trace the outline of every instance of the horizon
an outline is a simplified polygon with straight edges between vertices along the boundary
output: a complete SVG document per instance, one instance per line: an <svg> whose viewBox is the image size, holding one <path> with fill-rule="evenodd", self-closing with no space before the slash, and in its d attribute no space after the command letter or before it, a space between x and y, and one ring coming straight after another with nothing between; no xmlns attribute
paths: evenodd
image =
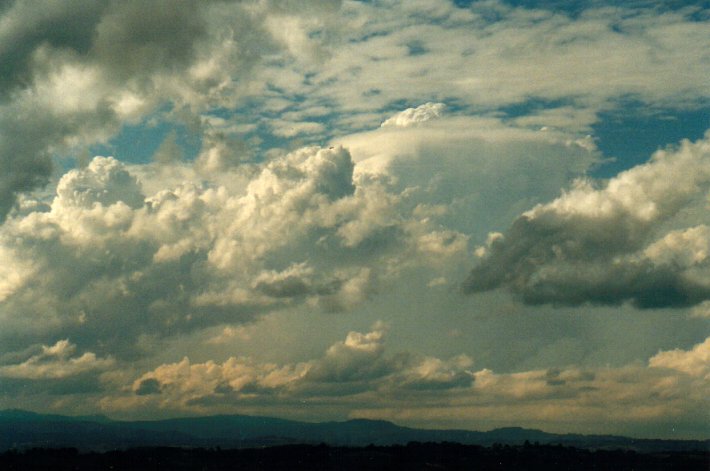
<svg viewBox="0 0 710 471"><path fill-rule="evenodd" d="M705 2L560 2L556 0L303 0L144 0L74 0L43 5L19 0L0 3L0 228L0 409L36 410L51 414L150 418L242 414L311 422L375 419L417 428L487 430L510 426L549 432L687 439L710 439L710 59L710 6Z"/></svg>
<svg viewBox="0 0 710 471"><path fill-rule="evenodd" d="M404 425L392 421L381 419L357 418L347 418L340 420L317 421L299 420L273 416L264 416L235 413L230 414L190 415L126 419L128 418L113 418L103 414L89 415L69 415L45 413L22 409L1 409L0 413L19 413L42 417L56 417L89 422L96 418L106 420L113 423L125 423L123 424L150 422L166 422L176 420L231 418L268 419L279 421L315 425L326 424L346 424L354 422L375 423L383 423L403 429L426 431L440 431L486 433L510 430L532 432L540 432L545 434L562 436L569 435L593 438L597 436L624 438L636 440L688 441L710 442L710 437L700 438L688 438L645 436L635 436L616 434L592 434L561 432L556 432L535 428L528 428L511 425L485 429L455 428L434 427L430 428Z"/></svg>

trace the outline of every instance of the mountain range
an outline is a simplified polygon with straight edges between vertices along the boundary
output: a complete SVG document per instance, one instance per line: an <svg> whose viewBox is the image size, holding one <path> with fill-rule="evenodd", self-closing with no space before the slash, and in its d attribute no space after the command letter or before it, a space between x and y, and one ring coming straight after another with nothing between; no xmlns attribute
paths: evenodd
<svg viewBox="0 0 710 471"><path fill-rule="evenodd" d="M485 431L414 429L381 420L356 419L340 422L311 423L268 417L237 415L224 415L144 421L116 421L103 416L69 416L41 414L20 410L0 410L0 451L14 449L74 447L82 450L103 451L107 450L157 446L186 447L254 448L290 444L315 444L324 443L335 446L357 446L406 444L412 442L448 442L486 446L497 445L519 445L525 442L562 445L590 449L627 449L641 452L710 450L710 440L687 440L641 439L610 435L555 434L538 430L513 427Z"/></svg>

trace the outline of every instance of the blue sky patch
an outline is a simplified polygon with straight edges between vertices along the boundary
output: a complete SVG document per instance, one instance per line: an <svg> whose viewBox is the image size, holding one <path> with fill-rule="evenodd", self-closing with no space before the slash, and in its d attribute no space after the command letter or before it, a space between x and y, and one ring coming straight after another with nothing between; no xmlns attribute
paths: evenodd
<svg viewBox="0 0 710 471"><path fill-rule="evenodd" d="M703 137L706 130L710 128L710 106L691 111L671 110L654 111L653 113L643 112L642 105L633 103L613 111L601 114L598 122L593 127L593 133L598 147L605 156L614 159L604 163L593 170L592 177L609 178L624 170L647 161L656 150L675 145L682 139L694 141Z"/></svg>

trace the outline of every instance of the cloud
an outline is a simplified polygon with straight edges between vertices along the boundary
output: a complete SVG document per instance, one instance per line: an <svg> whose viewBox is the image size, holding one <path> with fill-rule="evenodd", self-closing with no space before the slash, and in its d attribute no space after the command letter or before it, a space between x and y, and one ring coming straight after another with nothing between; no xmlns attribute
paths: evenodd
<svg viewBox="0 0 710 471"><path fill-rule="evenodd" d="M694 307L690 312L691 317L702 318L710 318L710 301L703 301L703 302Z"/></svg>
<svg viewBox="0 0 710 471"><path fill-rule="evenodd" d="M550 431L575 430L580 433L605 430L609 421L626 423L624 432L656 437L659 427L674 426L679 434L703 430L708 417L703 404L708 393L707 370L707 340L689 349L660 352L645 365L636 363L617 367L580 368L576 367L553 368L507 373L497 373L487 369L475 371L472 387L443 397L441 401L424 404L402 404L406 399L380 402L376 405L365 405L350 412L357 416L434 424L467 423L473 419L480 429L513 425L540 427Z"/></svg>
<svg viewBox="0 0 710 471"><path fill-rule="evenodd" d="M54 157L79 153L97 143L104 144L126 124L135 124L158 110L168 109L167 119L195 123L205 110L221 107L232 109L240 98L263 89L264 77L256 78L252 72L267 54L289 54L276 31L269 27L273 17L298 19L308 11L311 22L337 7L338 2L315 2L307 4L302 11L282 7L278 2L201 2L192 0L110 1L91 2L73 0L49 6L40 6L17 1L0 12L0 59L5 66L0 75L0 221L4 219L15 203L17 195L46 184L51 176Z"/></svg>
<svg viewBox="0 0 710 471"><path fill-rule="evenodd" d="M430 263L466 250L466 239L454 232L431 231L427 221L418 221L402 203L394 188L376 181L354 181L354 164L347 149L306 147L245 171L238 169L201 183L193 183L199 178L193 169L179 173L180 164L148 164L131 168L110 157L95 157L85 168L70 170L59 180L51 206L28 206L28 211L14 213L0 231L0 254L3 258L0 315L5 339L36 336L40 339L71 337L82 348L104 347L119 357L142 356L148 352L134 348L146 335L156 340L225 323L234 324L250 322L263 313L300 305L332 312L351 310L377 291L378 279L394 276L390 271L416 251L437 253ZM190 180L167 187L173 170ZM162 188L152 195L143 188ZM378 266L378 261L391 259L385 267ZM428 265L428 260L406 262Z"/></svg>
<svg viewBox="0 0 710 471"><path fill-rule="evenodd" d="M130 388L134 395L144 397L141 407L159 403L160 407L184 409L200 408L214 400L226 403L241 401L257 402L262 399L268 402L270 397L275 396L288 403L302 399L318 397L341 398L345 401L362 393L380 390L390 395L398 391L422 392L447 390L470 387L472 380L470 371L471 361L466 355L444 360L407 353L388 355L385 349L386 326L377 322L368 333L350 332L343 341L336 342L319 358L303 362L290 364L258 363L247 357L231 357L223 362L192 363L187 357L177 363L162 365L136 379ZM115 398L116 404L123 404L125 399ZM141 400L134 397L129 401Z"/></svg>
<svg viewBox="0 0 710 471"><path fill-rule="evenodd" d="M389 126L406 127L412 126L421 123L440 117L444 112L445 106L443 103L433 103L429 102L414 108L409 108L385 120L381 125L383 127Z"/></svg>
<svg viewBox="0 0 710 471"><path fill-rule="evenodd" d="M27 82L32 75L32 53L44 43L58 49L67 49L79 52L87 52L94 29L108 2L99 2L79 0L47 5L40 9L25 2L13 2L1 11L3 21L0 30L1 43L0 60L6 65L0 75L0 90L5 94Z"/></svg>
<svg viewBox="0 0 710 471"><path fill-rule="evenodd" d="M286 101L282 108L289 111L305 105L318 106L326 103L335 112L331 123L342 132L354 132L382 122L382 117L401 104L446 103L451 111L462 108L472 113L495 112L518 120L518 125L564 129L585 136L604 110L619 108L629 96L641 102L674 109L695 108L708 97L707 64L700 59L708 45L702 22L694 20L700 9L655 9L645 4L611 8L602 4L589 5L574 16L554 7L522 8L503 2L473 2L465 8L446 0L427 2L395 2L386 8L371 3L345 2L340 16L308 33L312 40L299 46L304 50L317 45L326 59L316 65L298 62L299 69L308 71L307 80L283 72L282 63L269 68L277 85L277 96ZM685 71L681 79L673 80L679 70ZM312 38L328 38L324 43Z"/></svg>
<svg viewBox="0 0 710 471"><path fill-rule="evenodd" d="M271 120L270 125L273 129L273 134L276 136L290 138L301 135L316 134L322 134L326 127L322 123L305 121L301 122L297 122L278 120Z"/></svg>
<svg viewBox="0 0 710 471"><path fill-rule="evenodd" d="M704 341L694 346L692 350L686 351L680 349L676 349L669 351L660 352L649 360L649 366L656 368L667 368L679 371L687 374L691 376L708 379L708 375L710 375L710 337Z"/></svg>
<svg viewBox="0 0 710 471"><path fill-rule="evenodd" d="M33 355L21 363L0 365L0 377L18 379L38 380L43 379L51 379L58 380L88 372L105 370L115 365L111 357L99 358L92 352L86 352L79 356L73 356L76 351L76 346L65 339L59 341L51 346L42 345L40 353Z"/></svg>
<svg viewBox="0 0 710 471"><path fill-rule="evenodd" d="M57 186L57 198L54 204L67 207L77 207L83 209L90 209L97 205L107 207L116 203L121 202L134 209L143 206L144 196L136 179L126 171L122 164L113 158L95 157L85 169L69 171L61 178Z"/></svg>
<svg viewBox="0 0 710 471"><path fill-rule="evenodd" d="M707 375L708 339L686 350L679 349L659 352L644 364L639 362L613 367L582 367L571 366L500 373L488 369L472 370L473 360L464 355L443 359L404 352L391 354L386 347L386 326L377 323L368 333L350 332L345 339L332 344L321 357L298 363L259 363L248 357L232 357L222 362L193 363L188 359L162 365L136 378L127 392L105 397L102 401L105 411L120 410L124 412L160 407L172 413L185 412L217 413L237 404L257 414L279 409L282 416L297 417L305 401L316 416L335 418L345 416L386 418L403 423L433 424L446 423L476 423L478 429L514 425L541 427L552 430L602 431L609 420L622 421L638 433L653 424L674 423L680 433L702 425L708 414L700 414L708 392ZM327 410L318 409L318 404L327 405Z"/></svg>
<svg viewBox="0 0 710 471"><path fill-rule="evenodd" d="M388 126L339 138L333 141L349 149L356 164L355 179L385 179L408 196L409 201L420 205L420 217L442 225L440 237L448 230L459 232L459 236L449 235L459 239L468 236L475 240L483 235L482 228L501 227L515 217L523 205L553 197L571 178L579 177L600 158L596 148L580 145L569 134L556 131L544 132L511 126L498 119L459 115L451 113L410 127ZM422 239L420 248L434 246Z"/></svg>
<svg viewBox="0 0 710 471"><path fill-rule="evenodd" d="M629 301L642 308L693 306L710 297L710 286L707 282L708 256L708 229L703 225L679 229L671 227L677 213L699 211L710 184L710 147L707 137L694 143L683 141L679 148L657 152L649 162L619 174L598 190L591 182L581 181L554 201L536 206L519 217L505 234L489 237L488 246L478 251L483 257L470 274L463 288L469 292L478 292L505 287L530 304L550 303L576 305L584 303L613 304Z"/></svg>
<svg viewBox="0 0 710 471"><path fill-rule="evenodd" d="M150 378L141 381L135 389L135 395L142 395L159 394L161 387L160 382L154 378Z"/></svg>
<svg viewBox="0 0 710 471"><path fill-rule="evenodd" d="M261 123L264 131L249 146L273 146L273 138L304 135L312 142L377 125L399 103L426 103L391 120L410 123L440 115L443 102L451 109L497 111L536 100L556 104L543 111L533 109L514 117L519 126L558 128L583 137L601 110L613 108L619 99L632 96L643 102L674 108L696 107L708 94L706 63L692 59L701 56L708 43L701 22L693 21L693 9L664 10L655 14L640 6L615 9L591 7L574 17L543 9L515 8L499 2L477 2L464 9L444 0L431 4L396 4L388 8L355 2L311 1L296 9L284 2L200 2L189 0L70 2L44 8L16 1L1 12L0 58L5 65L0 79L0 219L5 217L21 194L48 183L56 156L76 156L95 144L106 144L127 124L143 123L152 118L187 124L197 134L212 134L207 117L218 115L237 125ZM218 171L249 152L231 152L223 145L245 137L243 132L230 131L221 138L204 139L200 164L205 171ZM308 109L329 117L327 124L309 119Z"/></svg>
<svg viewBox="0 0 710 471"><path fill-rule="evenodd" d="M637 364L608 369L567 367L511 372L515 365L549 363L573 346L610 359L608 323L594 327L595 334L569 341L571 329L583 329L573 316L557 328L558 309L539 307L541 332L506 354L495 353L495 337L517 340L512 323L521 307L504 293L460 298L445 287L465 278L474 262L471 244L485 243L466 287L471 291L506 289L530 304L633 304L639 307L693 307L691 312L659 339L639 328L639 344L671 346L708 312L707 139L664 151L647 163L606 182L582 181L558 198L559 191L605 158L595 146L594 123L631 100L652 111L698 110L708 98L708 41L702 9L591 5L572 15L558 9L516 7L500 1L474 2L466 8L448 0L380 3L327 1L72 0L43 5L17 1L0 8L0 268L0 365L38 378L4 376L4 404L84 410L96 404L82 399L104 389L108 410L234 411L237 406L279 413L304 402L317 405L314 414L414 414L418 417L488 417L491 422L511 404L522 417L563 417L552 405L593 418L607 385L620 405L625 401L621 384L638 374L638 416L689 418L673 413L697 402L660 404L644 394L644 388L673 399L696 381L697 362L686 350L660 352L653 368ZM328 345L328 327L345 333L354 315L364 323L380 317L406 327L402 345L424 339L413 352L389 353L384 326L348 335ZM481 354L502 372L480 370L473 379L471 359L460 352ZM137 150L131 164L122 161L129 138ZM542 342L551 345L531 360L524 354ZM44 364L55 365L68 376L53 379ZM281 337L266 354L261 339ZM663 314L644 312L649 326ZM627 360L645 348L618 352ZM33 394L12 398L30 383ZM629 319L640 314L625 306Z"/></svg>

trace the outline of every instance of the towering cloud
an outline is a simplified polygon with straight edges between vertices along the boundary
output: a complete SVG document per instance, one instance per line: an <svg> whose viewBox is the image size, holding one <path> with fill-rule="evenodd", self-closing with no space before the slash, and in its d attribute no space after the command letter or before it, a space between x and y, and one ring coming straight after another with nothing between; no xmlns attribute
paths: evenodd
<svg viewBox="0 0 710 471"><path fill-rule="evenodd" d="M379 211L397 213L400 198L378 182L354 182L352 158L346 149L307 147L271 161L250 178L235 171L222 183L182 183L147 197L130 169L113 158L96 157L83 169L70 170L60 180L51 206L31 205L8 220L0 232L0 252L3 256L0 317L5 325L1 335L8 341L18 333L53 341L58 336L73 338L81 347L101 345L121 356L138 354L133 347L143 334L160 338L221 323L240 323L253 320L257 314L290 306L307 305L330 311L348 310L365 300L372 292L375 278L386 273L372 263L381 257L398 256L416 249L414 240L427 233L428 222L419 222L402 212L397 220L383 220ZM430 239L427 246L434 249L447 243ZM142 174L152 186L150 173Z"/></svg>

